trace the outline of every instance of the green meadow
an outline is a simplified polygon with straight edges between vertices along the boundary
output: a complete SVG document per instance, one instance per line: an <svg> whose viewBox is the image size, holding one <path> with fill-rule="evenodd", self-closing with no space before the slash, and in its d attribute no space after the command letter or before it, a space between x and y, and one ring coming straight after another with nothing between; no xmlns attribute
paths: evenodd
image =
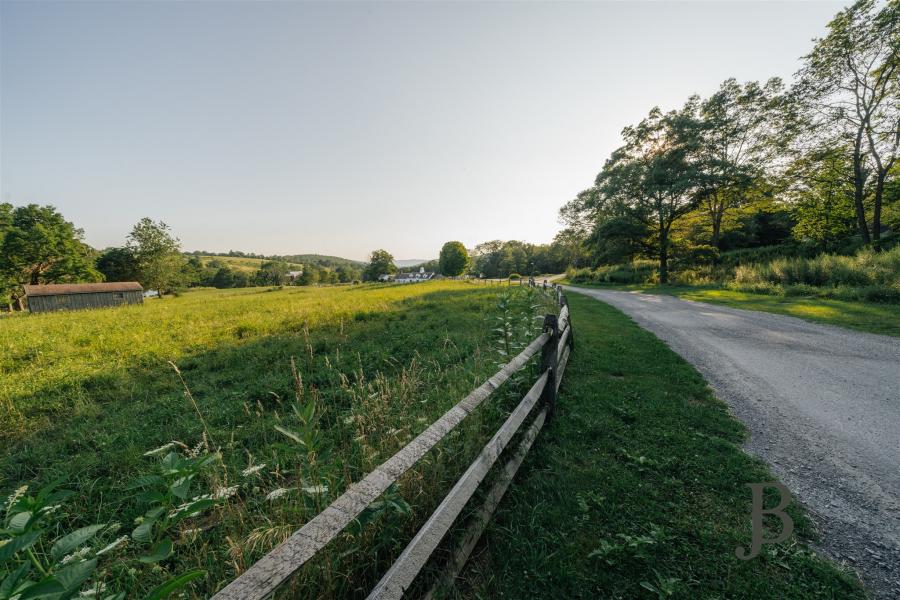
<svg viewBox="0 0 900 600"><path fill-rule="evenodd" d="M450 408L538 334L540 316L556 308L550 297L523 287L433 281L425 284L199 290L117 309L15 316L0 319L0 499L35 495L34 507L52 503L37 490L51 482L73 494L44 508L44 535L28 549L30 561L59 574L66 568L59 541L70 532L90 528L77 553L97 562L88 584L103 598L160 598L157 586L182 576L187 598L209 598ZM477 597L544 597L553 593L599 597L697 597L712 589L725 598L746 590L773 589L792 597L858 597L855 581L795 542L750 564L734 560L732 546L748 536L743 483L772 477L763 466L740 452L741 427L712 396L699 375L654 338L612 308L579 296L572 303L577 347L561 390L559 415L542 434L454 595ZM299 572L278 594L290 598L364 598L534 380L534 364L519 372ZM418 593L427 590L462 531L464 520L453 530L415 586ZM812 534L801 512L794 510L802 534Z"/></svg>

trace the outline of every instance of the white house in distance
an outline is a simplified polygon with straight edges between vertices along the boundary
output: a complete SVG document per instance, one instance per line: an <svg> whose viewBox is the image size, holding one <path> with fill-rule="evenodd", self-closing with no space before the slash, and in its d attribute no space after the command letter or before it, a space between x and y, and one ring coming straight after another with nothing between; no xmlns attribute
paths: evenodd
<svg viewBox="0 0 900 600"><path fill-rule="evenodd" d="M394 277L394 283L412 283L426 281L433 279L435 276L435 272L426 272L422 266L418 272L397 273Z"/></svg>
<svg viewBox="0 0 900 600"><path fill-rule="evenodd" d="M289 281L293 283L294 282L295 282L302 276L303 272L304 271L301 270L297 271L288 271L287 276Z"/></svg>

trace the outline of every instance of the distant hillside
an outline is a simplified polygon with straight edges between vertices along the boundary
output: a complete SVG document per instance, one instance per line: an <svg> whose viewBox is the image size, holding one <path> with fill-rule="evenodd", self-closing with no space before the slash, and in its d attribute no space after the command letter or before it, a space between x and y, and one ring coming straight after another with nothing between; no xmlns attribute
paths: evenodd
<svg viewBox="0 0 900 600"><path fill-rule="evenodd" d="M196 255L204 266L210 266L210 263L217 267L226 266L234 270L246 272L252 274L256 272L267 259L246 257L242 257L211 255ZM302 264L298 264L288 260L291 270L302 270Z"/></svg>
<svg viewBox="0 0 900 600"><path fill-rule="evenodd" d="M429 259L407 259L405 260L395 260L394 262L396 266L403 268L411 267L421 265L429 261Z"/></svg>
<svg viewBox="0 0 900 600"><path fill-rule="evenodd" d="M305 264L312 264L322 267L335 268L339 266L351 266L357 268L363 268L367 263L335 256L315 254L280 255L265 255L235 251L224 253L217 253L202 251L195 251L187 254L197 256L206 262L214 259L245 270L256 270L263 262L271 260L279 260L291 263L293 267Z"/></svg>
<svg viewBox="0 0 900 600"><path fill-rule="evenodd" d="M300 254L296 255L287 255L275 257L285 261L306 264L314 264L327 267L350 266L360 268L366 266L365 262L358 261L335 256L315 254Z"/></svg>

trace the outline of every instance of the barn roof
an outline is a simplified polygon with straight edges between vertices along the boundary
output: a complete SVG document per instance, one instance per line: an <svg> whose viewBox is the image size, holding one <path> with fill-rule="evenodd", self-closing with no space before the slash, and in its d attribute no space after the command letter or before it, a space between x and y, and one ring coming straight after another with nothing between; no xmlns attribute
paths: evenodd
<svg viewBox="0 0 900 600"><path fill-rule="evenodd" d="M70 294L98 293L109 292L140 291L144 290L138 282L107 282L105 283L67 284L27 285L23 286L27 296L33 297L40 296L50 296Z"/></svg>

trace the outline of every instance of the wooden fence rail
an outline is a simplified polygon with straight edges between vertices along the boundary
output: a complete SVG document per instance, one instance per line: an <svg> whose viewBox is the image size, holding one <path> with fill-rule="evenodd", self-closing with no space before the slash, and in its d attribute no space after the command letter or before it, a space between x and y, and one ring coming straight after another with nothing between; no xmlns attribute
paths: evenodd
<svg viewBox="0 0 900 600"><path fill-rule="evenodd" d="M371 592L368 598L387 599L401 598L424 566L509 443L514 438L536 406L541 408L502 467L483 504L475 513L443 574L428 596L440 586L450 584L462 568L543 425L553 417L557 394L573 345L572 325L567 303L560 286L551 286L561 309L558 315L546 314L542 333L518 355L389 459L360 481L351 485L340 497L215 595L212 600L261 600L269 596L322 548L336 537L373 502L517 371L526 365L537 353L541 352L540 375L527 393Z"/></svg>

